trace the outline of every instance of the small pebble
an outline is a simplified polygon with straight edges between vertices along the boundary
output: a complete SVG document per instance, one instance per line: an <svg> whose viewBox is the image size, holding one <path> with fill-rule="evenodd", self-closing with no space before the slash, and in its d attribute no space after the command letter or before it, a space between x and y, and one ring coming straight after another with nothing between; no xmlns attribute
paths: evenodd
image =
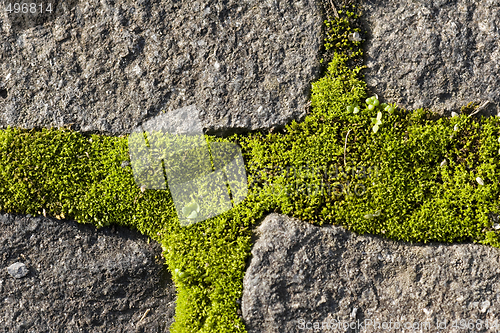
<svg viewBox="0 0 500 333"><path fill-rule="evenodd" d="M28 273L28 269L27 269L25 264L18 262L16 262L8 267L7 269L9 274L15 278L21 278L27 275Z"/></svg>
<svg viewBox="0 0 500 333"><path fill-rule="evenodd" d="M454 112L451 113L452 117L458 117L459 116L458 113Z"/></svg>
<svg viewBox="0 0 500 333"><path fill-rule="evenodd" d="M496 230L500 229L500 224L496 223L494 223L493 228Z"/></svg>
<svg viewBox="0 0 500 333"><path fill-rule="evenodd" d="M350 34L349 33L348 39L351 41L359 42L363 40L362 39L360 36L359 32L355 32Z"/></svg>
<svg viewBox="0 0 500 333"><path fill-rule="evenodd" d="M350 317L351 319L355 319L356 317L357 312L358 310L357 308L353 308L352 313L351 311Z"/></svg>
<svg viewBox="0 0 500 333"><path fill-rule="evenodd" d="M477 177L476 180L479 185L484 185L484 184L483 180L479 177Z"/></svg>
<svg viewBox="0 0 500 333"><path fill-rule="evenodd" d="M483 313L485 313L488 309L490 307L490 303L487 299L486 301L482 302L479 307L480 311Z"/></svg>
<svg viewBox="0 0 500 333"><path fill-rule="evenodd" d="M441 163L440 165L441 167L449 165L448 164L448 162L445 158Z"/></svg>

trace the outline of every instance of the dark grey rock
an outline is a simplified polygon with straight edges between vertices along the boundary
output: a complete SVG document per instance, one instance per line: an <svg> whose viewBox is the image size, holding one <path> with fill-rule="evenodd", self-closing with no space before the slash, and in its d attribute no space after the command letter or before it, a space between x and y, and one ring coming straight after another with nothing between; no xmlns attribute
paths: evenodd
<svg viewBox="0 0 500 333"><path fill-rule="evenodd" d="M486 332L485 323L494 324L500 309L500 249L476 244L435 244L423 245L392 241L369 235L360 236L337 226L316 227L307 223L273 213L265 219L259 228L259 237L252 250L252 258L244 278L244 288L242 302L242 315L249 333L260 332L297 332L312 331L316 322L322 332L356 332L348 328L335 329L333 325L340 323L374 323L357 332L402 332L404 329L394 329L397 321L401 326L418 323L419 327L414 330L414 326L404 331L435 332L459 332L452 328L454 320L473 320L475 326L482 320L482 329L476 326L474 331ZM388 325L392 320L393 330L386 330L372 325ZM439 324L443 326L446 319L446 329L438 329ZM461 331L472 331L467 327Z"/></svg>
<svg viewBox="0 0 500 333"><path fill-rule="evenodd" d="M157 0L143 1L122 0L118 1L104 0L78 3L69 7L67 12L45 20L43 25L23 29L9 24L9 18L0 19L0 126L18 126L28 128L73 125L75 129L116 135L129 133L146 119L161 112L195 104L202 110L200 117L205 128L210 133L236 132L281 126L305 115L311 81L317 78L319 70L318 54L322 43L321 29L322 17L314 0L237 0L210 0L184 1Z"/></svg>
<svg viewBox="0 0 500 333"><path fill-rule="evenodd" d="M29 274L21 279L13 279L4 268L0 273L0 332L111 332L168 332L175 311L175 289L169 274L164 268L160 245L152 241L148 243L147 238L122 227L108 227L97 230L92 225L83 225L70 221L60 221L42 217L26 217L0 213L0 262L5 263L21 261L29 267ZM148 310L147 316L140 320Z"/></svg>
<svg viewBox="0 0 500 333"><path fill-rule="evenodd" d="M23 263L18 262L14 263L8 267L7 268L8 273L13 277L18 279L23 277L27 275L28 273L28 269L27 269L25 264Z"/></svg>
<svg viewBox="0 0 500 333"><path fill-rule="evenodd" d="M394 1L368 0L363 3L363 10L369 35L365 48L367 70L365 71L368 87L389 102L394 102L406 108L413 109L425 107L446 115L473 101L478 103L490 101L491 105L481 113L485 115L496 115L500 109L500 43L500 1L448 0L400 0Z"/></svg>

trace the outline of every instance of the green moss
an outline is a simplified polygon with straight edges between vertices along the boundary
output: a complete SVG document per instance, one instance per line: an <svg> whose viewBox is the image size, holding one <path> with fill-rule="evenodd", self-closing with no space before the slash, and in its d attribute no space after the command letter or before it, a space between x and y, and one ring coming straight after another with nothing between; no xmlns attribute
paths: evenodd
<svg viewBox="0 0 500 333"><path fill-rule="evenodd" d="M477 119L464 116L440 119L429 110L420 109L412 112L397 108L391 113L385 112L379 130L374 134L372 120L380 110L366 108L366 86L360 74L361 67L350 67L351 60L362 55L359 46L346 41L348 26L345 20L331 21L332 32L329 38L336 52L325 76L312 85L312 111L302 123L293 122L280 134L255 133L224 138L207 137L209 141L239 142L243 150L250 186L248 198L234 209L212 219L181 228L168 190L141 190L134 182L131 168L120 165L129 158L126 137L87 136L67 130L28 131L10 128L0 131L0 210L7 212L43 214L94 224L99 227L116 224L133 228L163 244L166 261L178 290L176 316L170 332L246 332L237 312L246 260L250 254L252 230L264 215L274 210L316 224L335 223L355 232L379 234L393 239L420 242L438 241L445 242L472 241L499 247L500 239L487 215L500 212L499 181L500 118ZM346 107L357 104L362 110L354 115ZM477 176L484 180L484 186L477 183Z"/></svg>

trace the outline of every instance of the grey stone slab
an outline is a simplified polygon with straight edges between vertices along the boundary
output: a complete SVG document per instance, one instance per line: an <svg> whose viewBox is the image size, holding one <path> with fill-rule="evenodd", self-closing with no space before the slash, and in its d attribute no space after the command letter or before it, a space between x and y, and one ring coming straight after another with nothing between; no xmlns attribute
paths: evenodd
<svg viewBox="0 0 500 333"><path fill-rule="evenodd" d="M0 214L0 254L2 266L0 273L0 332L168 332L175 310L175 289L169 275L164 269L161 254L162 250L160 245L152 241L148 243L147 238L122 227L108 227L97 230L92 225L83 225L70 221L61 221L40 217ZM7 267L16 262L23 262L28 275L18 279L9 274Z"/></svg>
<svg viewBox="0 0 500 333"><path fill-rule="evenodd" d="M252 257L244 278L244 288L242 302L242 315L249 333L260 332L297 332L312 331L317 326L321 332L411 332L448 332L471 331L467 325L465 329L453 328L454 321L465 319L468 326L471 319L476 326L474 332L497 332L495 328L485 329L486 322L499 325L497 315L500 308L500 249L476 244L414 244L398 242L369 235L359 236L338 226L318 227L277 214L271 214L264 220L258 230L259 236L252 250ZM382 328L383 323L393 325L391 330ZM372 325L358 326L371 321Z"/></svg>
<svg viewBox="0 0 500 333"><path fill-rule="evenodd" d="M305 115L311 83L320 74L318 56L322 41L321 30L322 20L320 12L314 0L249 0L239 1L208 0L186 1L157 0L143 1L122 0L116 1L70 1L67 9L53 17L23 25L4 12L0 18L0 126L17 126L29 128L73 125L75 129L116 135L130 133L135 127L163 110L168 111L195 104L202 110L200 117L206 132L216 134L280 127L294 119L300 119Z"/></svg>
<svg viewBox="0 0 500 333"><path fill-rule="evenodd" d="M368 0L363 2L363 10L368 31L367 42L365 46L366 62L368 68L365 73L368 86L387 101L411 109L430 108L442 114L450 115L451 111L459 111L462 106L474 101L479 103L491 101L490 107L484 110L483 115L496 115L499 110L500 100L500 25L500 1L448 0L398 0L392 1Z"/></svg>

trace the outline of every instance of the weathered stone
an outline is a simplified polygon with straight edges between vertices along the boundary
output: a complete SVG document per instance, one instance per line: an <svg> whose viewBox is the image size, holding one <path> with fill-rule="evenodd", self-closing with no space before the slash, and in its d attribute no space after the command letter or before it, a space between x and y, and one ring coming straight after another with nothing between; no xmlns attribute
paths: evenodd
<svg viewBox="0 0 500 333"><path fill-rule="evenodd" d="M147 238L123 227L103 228L99 230L90 225L83 225L70 221L60 221L42 217L34 217L0 214L0 261L4 263L22 261L29 267L30 273L21 279L13 279L6 269L0 270L0 332L114 332L167 332L173 320L175 301L175 289L168 273L164 270L161 255L161 246L154 242L147 243Z"/></svg>
<svg viewBox="0 0 500 333"><path fill-rule="evenodd" d="M369 35L365 47L367 69L365 73L368 87L389 102L394 102L406 108L413 109L424 107L448 116L453 111L459 112L460 108L470 102L492 102L480 113L486 115L498 114L500 102L500 55L500 1L448 0L423 0L419 1L405 0L392 1L368 0L363 3L363 9Z"/></svg>
<svg viewBox="0 0 500 333"><path fill-rule="evenodd" d="M322 41L321 33L322 19L315 0L279 0L275 1L239 0L223 0L173 1L167 0L136 1L126 0L80 1L75 5L73 0L67 12L45 20L43 24L21 30L18 24L11 25L6 13L0 20L0 126L18 126L28 128L73 125L76 130L116 134L130 133L139 124L163 110L168 111L195 103L202 111L200 117L205 128L210 133L233 132L278 127L305 115L311 81L319 75L318 55Z"/></svg>
<svg viewBox="0 0 500 333"><path fill-rule="evenodd" d="M356 332L403 332L393 325L420 325L414 330L414 326L403 331L452 331L453 321L464 319L473 321L475 325L482 320L483 330L487 319L492 325L500 308L500 282L498 278L500 271L500 249L476 244L438 244L420 245L394 241L373 236L357 235L337 226L318 227L277 214L267 216L259 228L260 237L252 249L252 258L244 278L244 289L242 301L242 313L248 332L295 332L312 331L315 322L325 332L355 332L348 328L335 329L331 326L337 323L357 323L374 322L392 324L392 330L368 326ZM446 329L438 329L437 325L446 321Z"/></svg>

